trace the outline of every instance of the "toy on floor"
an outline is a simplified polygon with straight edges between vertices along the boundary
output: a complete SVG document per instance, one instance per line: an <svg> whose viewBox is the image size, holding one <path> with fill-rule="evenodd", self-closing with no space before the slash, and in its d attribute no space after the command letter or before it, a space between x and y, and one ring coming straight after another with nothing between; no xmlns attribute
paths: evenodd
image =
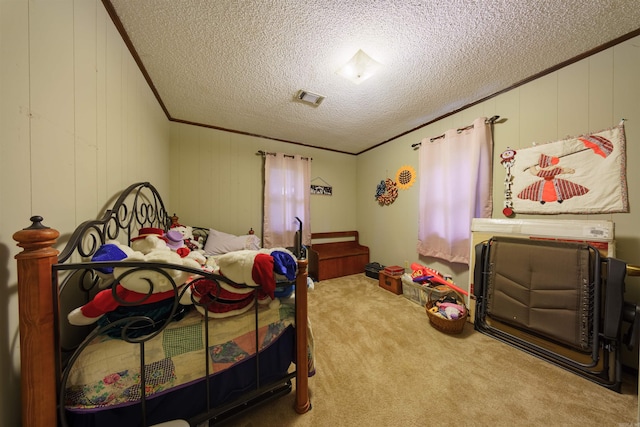
<svg viewBox="0 0 640 427"><path fill-rule="evenodd" d="M466 308L463 304L456 300L456 298L451 296L445 296L436 301L435 304L428 310L432 313L449 320L456 320L466 315Z"/></svg>
<svg viewBox="0 0 640 427"><path fill-rule="evenodd" d="M411 275L414 282L421 283L427 281L434 283L445 285L458 292L468 297L468 292L459 287L452 282L445 280L442 274L435 270L421 265L417 263L411 263L412 274Z"/></svg>

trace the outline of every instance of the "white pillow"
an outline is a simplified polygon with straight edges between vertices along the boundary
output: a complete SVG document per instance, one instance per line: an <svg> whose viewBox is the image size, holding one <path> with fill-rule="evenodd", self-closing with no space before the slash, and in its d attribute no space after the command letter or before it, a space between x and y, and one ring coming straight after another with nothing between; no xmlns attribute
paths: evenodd
<svg viewBox="0 0 640 427"><path fill-rule="evenodd" d="M209 256L218 255L234 251L246 249L253 250L257 250L261 248L260 238L254 234L248 235L237 236L212 229L210 229L204 248L205 254Z"/></svg>

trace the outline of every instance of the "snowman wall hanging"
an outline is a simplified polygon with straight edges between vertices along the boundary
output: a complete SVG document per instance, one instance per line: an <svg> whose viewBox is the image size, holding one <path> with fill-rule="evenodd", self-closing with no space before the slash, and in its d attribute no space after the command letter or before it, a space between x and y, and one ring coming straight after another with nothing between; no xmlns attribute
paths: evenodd
<svg viewBox="0 0 640 427"><path fill-rule="evenodd" d="M501 153L501 163L506 170L504 185L504 207L502 212L506 217L510 217L514 216L512 194L513 177L511 173L511 169L515 162L516 150L507 147L505 151Z"/></svg>

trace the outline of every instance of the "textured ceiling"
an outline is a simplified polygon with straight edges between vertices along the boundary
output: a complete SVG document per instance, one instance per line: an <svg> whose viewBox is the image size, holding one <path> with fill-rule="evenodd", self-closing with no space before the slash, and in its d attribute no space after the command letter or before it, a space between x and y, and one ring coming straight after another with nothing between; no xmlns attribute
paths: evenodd
<svg viewBox="0 0 640 427"><path fill-rule="evenodd" d="M296 0L235 1L231 0L103 0L117 24L121 26L170 119L348 153L357 154L510 87L640 29L640 8L637 0ZM337 75L337 71L359 48L384 65L376 75L357 85ZM299 88L327 96L317 108L293 100Z"/></svg>

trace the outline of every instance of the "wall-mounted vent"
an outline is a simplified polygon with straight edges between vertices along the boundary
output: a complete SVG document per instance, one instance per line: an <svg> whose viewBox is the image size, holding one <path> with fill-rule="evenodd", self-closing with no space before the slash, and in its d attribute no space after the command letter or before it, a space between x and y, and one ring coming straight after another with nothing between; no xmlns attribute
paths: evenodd
<svg viewBox="0 0 640 427"><path fill-rule="evenodd" d="M318 106L326 97L315 93L304 90L299 90L296 95L295 99L309 104L314 106Z"/></svg>

